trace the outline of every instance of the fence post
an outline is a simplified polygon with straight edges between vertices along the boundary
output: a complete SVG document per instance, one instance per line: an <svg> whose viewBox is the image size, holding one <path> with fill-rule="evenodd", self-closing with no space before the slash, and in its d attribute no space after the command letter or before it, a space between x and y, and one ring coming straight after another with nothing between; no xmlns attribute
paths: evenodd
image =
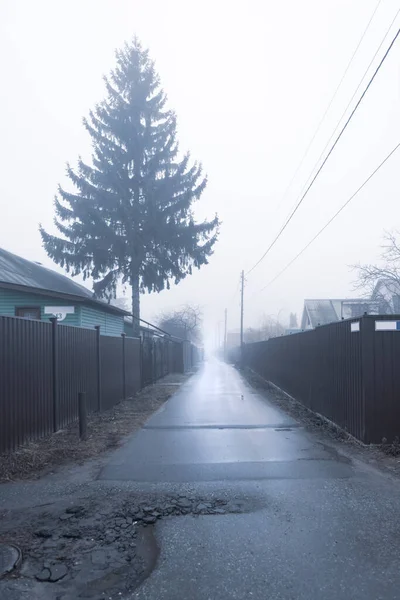
<svg viewBox="0 0 400 600"><path fill-rule="evenodd" d="M86 393L80 392L78 394L78 400L79 422L79 435L81 440L85 440L87 435L87 416L86 397Z"/></svg>
<svg viewBox="0 0 400 600"><path fill-rule="evenodd" d="M126 344L125 339L126 335L125 333L121 333L122 341L122 363L123 361L122 368L123 389L123 398L125 401L126 397Z"/></svg>
<svg viewBox="0 0 400 600"><path fill-rule="evenodd" d="M364 315L360 320L361 359L362 367L363 412L362 441L367 444L371 442L373 437L372 429L374 421L375 379L374 350L375 324L375 319Z"/></svg>
<svg viewBox="0 0 400 600"><path fill-rule="evenodd" d="M139 339L140 345L139 349L140 363L140 389L143 389L144 386L143 381L143 341L141 335Z"/></svg>
<svg viewBox="0 0 400 600"><path fill-rule="evenodd" d="M154 384L156 380L156 357L155 342L153 338L152 338L151 342L151 346L152 362L151 360L152 368L152 373L151 380L152 384Z"/></svg>
<svg viewBox="0 0 400 600"><path fill-rule="evenodd" d="M59 392L58 369L58 365L57 330L57 317L51 317L50 320L52 324L52 365L53 387L53 430L54 432L58 431L59 425Z"/></svg>
<svg viewBox="0 0 400 600"><path fill-rule="evenodd" d="M95 325L96 335L96 352L97 374L97 407L99 412L101 412L102 404L102 400L101 377L101 356L100 351L101 353L100 344L100 325Z"/></svg>

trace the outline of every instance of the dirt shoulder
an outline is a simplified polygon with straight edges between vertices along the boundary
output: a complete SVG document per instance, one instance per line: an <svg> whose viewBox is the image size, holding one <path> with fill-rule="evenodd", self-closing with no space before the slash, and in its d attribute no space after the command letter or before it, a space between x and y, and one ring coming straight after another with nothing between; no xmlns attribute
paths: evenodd
<svg viewBox="0 0 400 600"><path fill-rule="evenodd" d="M358 460L396 477L400 477L400 444L376 445L366 446L326 419L315 413L277 387L267 381L250 369L244 369L239 371L249 384L265 395L268 400L277 406L302 424L307 429L320 436L322 442L328 443L353 460Z"/></svg>
<svg viewBox="0 0 400 600"><path fill-rule="evenodd" d="M76 463L80 464L120 445L124 437L140 428L150 416L168 400L191 375L171 374L158 382L145 388L134 397L121 402L108 411L88 415L88 432L87 439L83 441L79 439L78 422L73 423L66 428L50 436L28 444L11 453L0 455L0 483L26 479L37 479L59 467L71 463Z"/></svg>

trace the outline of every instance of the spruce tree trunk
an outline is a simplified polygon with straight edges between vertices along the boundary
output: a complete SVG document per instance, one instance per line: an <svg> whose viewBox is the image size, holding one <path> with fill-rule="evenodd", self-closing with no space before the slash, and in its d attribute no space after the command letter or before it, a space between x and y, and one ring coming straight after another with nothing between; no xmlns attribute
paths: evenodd
<svg viewBox="0 0 400 600"><path fill-rule="evenodd" d="M133 334L136 338L140 336L140 320L139 322L140 314L140 303L139 280L139 274L132 274L131 280L132 298L132 304L133 326Z"/></svg>

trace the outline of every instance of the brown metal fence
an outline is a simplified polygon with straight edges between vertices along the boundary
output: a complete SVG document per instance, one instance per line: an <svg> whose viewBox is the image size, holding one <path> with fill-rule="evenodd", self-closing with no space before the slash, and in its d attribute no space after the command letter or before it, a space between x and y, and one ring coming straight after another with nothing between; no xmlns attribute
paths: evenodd
<svg viewBox="0 0 400 600"><path fill-rule="evenodd" d="M52 324L0 316L0 451L12 449L33 439L47 434L53 430L53 391L52 368Z"/></svg>
<svg viewBox="0 0 400 600"><path fill-rule="evenodd" d="M135 338L131 338L125 337L125 390L124 397L131 397L141 389L141 368L137 369L137 365L141 366L140 361L141 354L140 349L140 341Z"/></svg>
<svg viewBox="0 0 400 600"><path fill-rule="evenodd" d="M101 367L101 408L106 410L122 399L124 394L123 383L124 358L123 355L123 337L100 336L100 343Z"/></svg>
<svg viewBox="0 0 400 600"><path fill-rule="evenodd" d="M396 329L381 331L379 323L390 322L390 327L395 327L400 317L392 316L365 316L357 320L350 320L319 327L313 330L272 339L244 346L244 363L268 380L274 383L315 412L323 415L365 443L380 443L384 437L391 442L400 432L400 331Z"/></svg>
<svg viewBox="0 0 400 600"><path fill-rule="evenodd" d="M142 387L174 371L184 371L191 367L184 359L187 353L183 343L162 337L150 336L141 342L140 338L101 336L99 326L92 330L58 324L54 318L51 323L14 317L0 316L0 453L14 449L23 444L47 435L64 427L78 418L78 392L86 392L87 411L106 410L121 400L132 396Z"/></svg>
<svg viewBox="0 0 400 600"><path fill-rule="evenodd" d="M77 327L59 325L55 324L54 328L56 337L57 367L56 379L58 392L58 397L57 401L58 409L55 428L59 429L64 427L78 418L78 392L86 392L86 404L88 412L96 411L98 405L97 386L97 338L96 331Z"/></svg>
<svg viewBox="0 0 400 600"><path fill-rule="evenodd" d="M27 442L40 438L64 427L78 418L78 392L85 392L88 412L107 409L124 398L131 396L140 389L140 339L131 338L100 336L100 331L56 324L55 320L51 323L14 317L0 316L0 452L13 450Z"/></svg>
<svg viewBox="0 0 400 600"><path fill-rule="evenodd" d="M162 377L170 373L177 372L186 373L201 360L201 353L195 346L188 341L179 341L165 336L153 335L150 332L143 335L141 350L142 380L142 386L153 383Z"/></svg>

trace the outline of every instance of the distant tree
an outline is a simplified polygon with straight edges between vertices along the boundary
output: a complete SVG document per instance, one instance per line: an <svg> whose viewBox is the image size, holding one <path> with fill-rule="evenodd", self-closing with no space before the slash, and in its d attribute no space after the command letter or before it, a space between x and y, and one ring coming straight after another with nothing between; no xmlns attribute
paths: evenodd
<svg viewBox="0 0 400 600"><path fill-rule="evenodd" d="M243 335L244 342L247 344L252 343L258 342L263 340L263 333L262 329L249 327L250 328L245 329Z"/></svg>
<svg viewBox="0 0 400 600"><path fill-rule="evenodd" d="M199 343L201 340L201 330L203 317L201 308L199 306L187 304L182 307L174 311L163 313L157 320L159 327L171 335L183 339L187 339L195 343Z"/></svg>
<svg viewBox="0 0 400 600"><path fill-rule="evenodd" d="M102 298L111 292L115 297L117 283L121 280L132 288L132 314L140 318L140 291L157 292L170 287L170 282L178 283L197 267L207 264L218 235L219 221L217 215L210 221L195 222L192 204L201 197L206 185L201 166L195 162L191 166L188 153L179 159L175 113L166 108L166 96L147 50L136 39L116 53L117 65L105 82L107 97L82 121L91 138L93 151L91 165L79 158L76 170L67 164L67 174L76 190L71 193L60 186L54 203L56 215L55 224L62 237L52 236L40 226L43 244L49 256L73 275L82 273L84 278L93 277L95 295ZM134 319L135 334L138 334L139 321Z"/></svg>
<svg viewBox="0 0 400 600"><path fill-rule="evenodd" d="M262 340L267 340L271 338L271 337L275 337L279 336L283 334L285 330L281 323L275 318L269 315L270 316L264 316L260 327L261 337Z"/></svg>
<svg viewBox="0 0 400 600"><path fill-rule="evenodd" d="M295 313L290 313L289 322L289 328L292 329L297 329L298 327L298 323L297 314Z"/></svg>
<svg viewBox="0 0 400 600"><path fill-rule="evenodd" d="M352 265L357 272L357 279L355 282L356 289L364 290L368 296L373 296L377 283L381 281L385 282L387 288L394 294L398 294L400 287L400 245L397 238L400 234L398 231L384 233L384 243L382 246L381 261L381 265L365 264ZM382 311L386 312L384 304L386 303L386 299L375 294L374 300L382 302Z"/></svg>

